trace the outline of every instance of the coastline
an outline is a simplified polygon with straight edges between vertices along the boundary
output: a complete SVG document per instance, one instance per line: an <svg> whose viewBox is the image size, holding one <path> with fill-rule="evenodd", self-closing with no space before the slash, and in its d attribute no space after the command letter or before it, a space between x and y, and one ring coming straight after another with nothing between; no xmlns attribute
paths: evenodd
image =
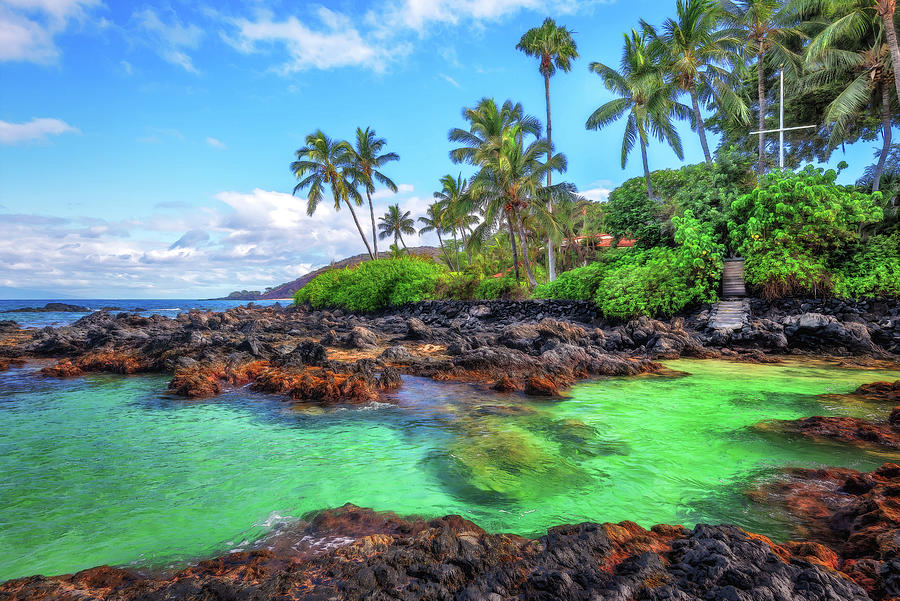
<svg viewBox="0 0 900 601"><path fill-rule="evenodd" d="M590 304L558 301L428 302L371 315L288 307L237 307L223 313L194 311L175 317L94 313L65 328L0 333L0 359L57 361L42 371L44 376L65 377L94 372L172 374L170 392L191 398L212 397L231 387L247 385L294 400L329 405L369 403L402 385L401 374L472 383L480 387L551 399L585 378L660 372L659 360L689 357L776 363L786 357L823 357L823 349L841 350L839 360L855 366L898 365L898 357L874 341L894 340L895 328L885 337L881 323L898 321L893 314L845 306L834 312L826 302L793 313L784 305L756 302L750 321L741 331L721 332L707 330L708 308L667 320L640 319L617 324L598 319ZM773 587L771 575L751 568L761 560L794 584L814 577L826 595L793 598L878 599L891 579L857 569L860 544L849 554L814 541L776 543L730 526L699 526L690 531L672 525L646 530L633 524L584 524L552 528L547 537L533 540L486 532L457 516L417 521L351 507L308 516L306 536L333 537L347 544L312 554L289 549L248 551L205 562L162 580L115 568L95 568L70 577L16 579L0 586L0 592L13 599L82 594L99 598L163 598L177 590L194 595L210 585L250 598L282 582L297 598L321 598L327 590L341 598L360 598L366 590L394 590L404 580L456 594L477 589L468 598L492 599L497 580L517 580L505 591L535 591L535 582L512 578L526 566L534 574L543 573L545 592L553 598L584 598L572 584L585 580L650 599L697 592L697 566L682 574L686 549L705 549L707 560L718 556L711 547L724 544L731 555L728 569L756 587ZM828 476L836 491L860 479L877 483L856 488L863 504L890 491L899 472L888 466L869 475L840 472ZM870 437L865 423L836 423L842 428L806 428L798 421L795 434L839 441L843 444L884 444ZM410 572L409 552L422 560L444 566L476 561L478 566L447 581L440 573ZM593 558L590 571L563 564L548 550L554 547ZM795 475L796 488L778 492L786 499L803 498L802 490L822 477L817 474ZM894 527L892 512L864 534L877 539ZM896 403L895 388L872 390L883 403ZM863 557L889 567L890 554L881 549ZM701 586L703 591L724 590L730 581L713 578ZM396 575L358 585L362 577L386 569ZM851 322L827 313L859 318L867 325L867 337ZM335 574L312 584L311 574ZM809 326L791 329L803 314ZM863 588L849 586L845 574ZM829 511L847 513L846 505ZM448 545L437 554L433 545Z"/></svg>

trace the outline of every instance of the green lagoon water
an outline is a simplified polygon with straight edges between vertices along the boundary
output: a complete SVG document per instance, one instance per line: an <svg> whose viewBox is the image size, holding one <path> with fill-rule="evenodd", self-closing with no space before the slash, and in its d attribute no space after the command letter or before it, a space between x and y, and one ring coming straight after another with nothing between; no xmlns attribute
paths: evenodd
<svg viewBox="0 0 900 601"><path fill-rule="evenodd" d="M884 417L892 408L820 395L849 392L863 382L900 378L900 371L851 370L824 364L751 365L716 361L679 360L666 365L685 374L608 379L580 384L566 400L534 401L515 395L486 394L470 386L409 378L393 404L326 411L295 407L280 399L238 390L211 401L187 402L164 396L166 378L99 376L63 381L35 378L24 368L0 374L0 580L39 573L52 575L102 564L167 567L245 547L309 511L351 503L376 509L431 516L458 513L491 530L532 535L563 522L633 520L646 527L656 523L734 523L781 539L790 533L790 522L771 508L752 504L743 492L786 466L838 465L867 470L900 456L816 443L750 429L761 420L835 414Z"/></svg>

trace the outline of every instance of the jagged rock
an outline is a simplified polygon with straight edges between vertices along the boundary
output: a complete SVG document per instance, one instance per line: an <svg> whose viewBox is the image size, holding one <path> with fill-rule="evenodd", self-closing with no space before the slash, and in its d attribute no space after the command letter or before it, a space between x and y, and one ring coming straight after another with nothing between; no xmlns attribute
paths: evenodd
<svg viewBox="0 0 900 601"><path fill-rule="evenodd" d="M407 348L402 345L395 345L397 346L390 347L381 353L380 358L385 361L401 363L411 361L413 357Z"/></svg>
<svg viewBox="0 0 900 601"><path fill-rule="evenodd" d="M407 330L406 337L411 340L430 340L433 335L433 330L429 327L420 319L415 317L412 317L407 320Z"/></svg>
<svg viewBox="0 0 900 601"><path fill-rule="evenodd" d="M326 348L321 344L309 341L304 341L299 344L289 353L278 360L277 363L282 366L298 367L307 366L321 366L325 364L328 359Z"/></svg>
<svg viewBox="0 0 900 601"><path fill-rule="evenodd" d="M862 323L842 322L833 316L818 313L809 312L798 315L786 317L781 321L786 336L793 345L817 348L826 347L842 347L851 352L863 352L879 354L880 350L873 343L866 327Z"/></svg>
<svg viewBox="0 0 900 601"><path fill-rule="evenodd" d="M356 349L367 349L377 346L378 342L378 338L374 332L362 326L354 326L344 342L348 347Z"/></svg>

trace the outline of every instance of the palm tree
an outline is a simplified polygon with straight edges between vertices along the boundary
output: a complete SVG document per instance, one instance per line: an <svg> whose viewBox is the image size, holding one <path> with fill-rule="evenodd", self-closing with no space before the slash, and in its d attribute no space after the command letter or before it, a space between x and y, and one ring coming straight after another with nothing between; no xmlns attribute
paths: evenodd
<svg viewBox="0 0 900 601"><path fill-rule="evenodd" d="M473 108L464 108L462 115L470 124L468 131L457 127L449 131L448 139L462 145L450 151L450 158L456 163L465 163L476 165L498 160L503 134L511 128L516 127L523 133L539 136L541 129L540 122L532 116L525 114L522 104L506 100L500 108L492 98L484 98ZM517 280L519 279L519 263L515 232L511 220L507 219L509 238L511 247L514 272ZM482 228L480 234L484 234L486 229ZM481 235L476 241L482 239Z"/></svg>
<svg viewBox="0 0 900 601"><path fill-rule="evenodd" d="M393 236L395 246L398 240L402 245L404 250L408 249L402 236L404 234L414 235L416 232L413 219L410 216L410 211L401 212L399 205L395 204L389 206L387 212L381 218L378 227L380 229L379 236L382 239Z"/></svg>
<svg viewBox="0 0 900 601"><path fill-rule="evenodd" d="M859 115L869 112L880 113L882 125L882 149L872 175L872 192L880 189L881 177L892 143L892 72L890 50L884 39L886 33L882 21L866 0L818 2L800 0L792 3L791 7L804 17L813 17L820 22L827 23L808 45L806 55L810 74L802 80L807 87L837 82L841 85L841 91L826 109L825 120L832 125L829 145L833 148L844 141L848 125L857 120Z"/></svg>
<svg viewBox="0 0 900 601"><path fill-rule="evenodd" d="M347 151L352 165L354 177L364 187L370 210L374 250L376 257L378 252L375 215L371 195L375 189L375 181L379 182L393 192L397 193L397 185L379 170L389 162L399 160L399 156L393 152L381 154L387 142L384 138L378 138L373 130L368 127L364 130L357 127L355 145L347 145Z"/></svg>
<svg viewBox="0 0 900 601"><path fill-rule="evenodd" d="M552 149L552 130L550 92L550 77L554 75L557 69L567 72L571 70L571 61L578 58L577 47L571 35L574 32L556 24L554 19L547 17L541 26L528 30L521 38L516 48L531 57L536 57L540 59L539 70L544 79L547 120L546 137ZM553 282L556 278L554 246L548 238L547 242L549 279ZM551 174L548 170L547 177L547 186L551 186ZM552 205L549 209L552 214Z"/></svg>
<svg viewBox="0 0 900 601"><path fill-rule="evenodd" d="M299 181L293 191L294 195L309 187L307 202L307 215L313 215L319 203L323 199L324 187L330 186L334 202L335 210L339 210L343 201L350 211L357 228L371 258L375 257L357 218L356 214L350 201L352 200L358 205L362 205L362 198L354 184L353 172L346 148L346 143L333 140L318 130L305 138L306 145L296 151L297 160L290 164L291 171Z"/></svg>
<svg viewBox="0 0 900 601"><path fill-rule="evenodd" d="M672 117L689 118L691 113L689 108L673 99L677 90L671 82L664 81L661 67L663 56L660 45L649 43L647 31L638 32L633 29L630 35L625 34L620 72L599 62L590 63L590 70L601 76L607 89L620 96L601 106L590 115L586 122L586 129L597 130L607 126L628 114L622 145L621 164L624 170L629 155L636 141L640 145L645 179L650 198L655 200L646 151L650 136L666 141L679 158L684 159L681 141L672 121Z"/></svg>
<svg viewBox="0 0 900 601"><path fill-rule="evenodd" d="M759 128L758 147L759 154L757 172L761 176L765 168L765 137L766 95L765 67L767 59L778 65L799 71L799 58L789 49L788 42L801 36L800 31L790 25L791 12L783 9L782 0L723 0L724 12L724 20L745 38L744 52L745 56L756 60L757 77L757 90L759 109L758 124Z"/></svg>
<svg viewBox="0 0 900 601"><path fill-rule="evenodd" d="M516 125L503 132L496 154L485 158L481 169L474 177L471 186L473 190L485 203L483 225L497 222L502 211L505 215L510 231L517 230L522 251L522 258L530 285L535 287L536 281L530 263L527 237L523 221L523 212L528 211L546 211L549 202L555 199L562 200L569 197L574 188L569 184L559 184L547 187L543 183L548 170L564 172L568 164L563 154L553 154L548 141L544 139L537 139L525 145L526 132ZM541 162L540 158L550 152L550 157L546 162ZM512 240L515 249L515 235Z"/></svg>
<svg viewBox="0 0 900 601"><path fill-rule="evenodd" d="M464 227L478 221L470 212L473 208L467 181L460 174L455 178L448 174L439 179L442 186L440 191L433 194L439 208L442 224L453 233L454 251L456 258L456 270L460 271L458 241L457 236L458 230L463 229L463 244L465 245Z"/></svg>
<svg viewBox="0 0 900 601"><path fill-rule="evenodd" d="M420 235L433 231L437 234L441 250L448 265L452 270L453 266L442 239L442 232L444 232L443 218L442 214L443 210L440 202L435 202L428 206L425 217L419 217L418 220L424 226L419 229Z"/></svg>
<svg viewBox="0 0 900 601"><path fill-rule="evenodd" d="M642 19L641 24L666 55L666 69L673 78L680 91L690 96L693 112L693 121L700 140L706 163L713 164L707 140L701 109L701 100L705 106L713 99L722 111L744 121L748 120L749 112L747 106L734 91L730 81L732 75L721 66L738 64L741 60L737 52L740 42L731 31L720 27L720 10L717 0L677 0L676 7L677 19L666 18L659 33Z"/></svg>

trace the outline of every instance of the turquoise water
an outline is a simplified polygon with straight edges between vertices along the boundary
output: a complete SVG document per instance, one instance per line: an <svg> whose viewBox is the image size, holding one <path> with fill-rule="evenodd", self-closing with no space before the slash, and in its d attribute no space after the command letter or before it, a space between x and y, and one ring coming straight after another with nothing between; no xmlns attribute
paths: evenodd
<svg viewBox="0 0 900 601"><path fill-rule="evenodd" d="M900 378L900 372L847 370L825 365L752 365L713 361L680 360L666 365L691 374L610 379L581 384L563 401L530 401L515 395L486 394L470 386L409 378L393 404L323 411L240 389L208 402L188 402L164 396L167 378L99 376L64 381L36 378L22 368L0 374L0 580L38 573L57 574L101 564L164 567L245 547L277 527L310 511L349 502L378 509L429 516L459 513L490 530L535 534L559 522L633 520L645 526L661 523L729 522L781 538L789 533L789 523L775 511L749 503L743 491L783 466L841 465L865 470L899 457L757 432L748 427L760 420L835 413L882 417L890 408L817 396L848 392L863 382Z"/></svg>
<svg viewBox="0 0 900 601"><path fill-rule="evenodd" d="M64 299L22 300L0 300L0 320L12 320L17 322L23 327L61 327L72 323L89 314L72 312L12 312L13 309L42 307L51 302L59 302L84 307L94 311L111 306L128 312L136 312L143 316L157 314L172 318L191 309L215 311L224 311L238 306L247 305L249 301L180 299L90 299L68 300ZM254 305L263 306L275 304L279 301L262 300L254 301ZM290 304L290 301L280 301L282 305Z"/></svg>

